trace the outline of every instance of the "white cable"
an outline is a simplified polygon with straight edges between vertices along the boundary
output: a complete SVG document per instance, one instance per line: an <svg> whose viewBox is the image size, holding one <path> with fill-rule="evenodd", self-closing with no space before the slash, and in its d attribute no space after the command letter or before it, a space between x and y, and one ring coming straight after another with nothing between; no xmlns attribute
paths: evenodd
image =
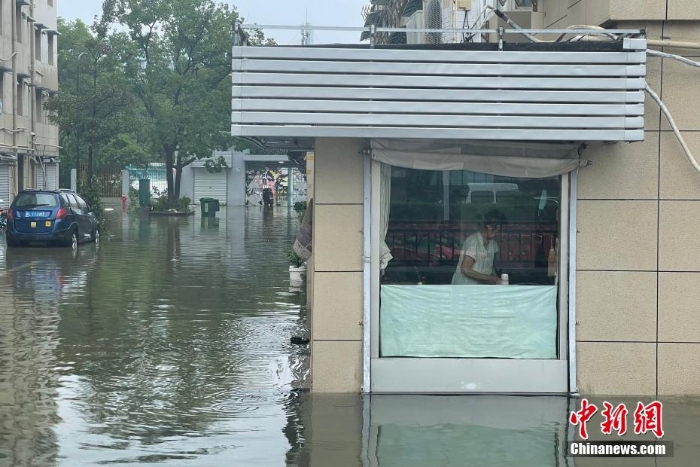
<svg viewBox="0 0 700 467"><path fill-rule="evenodd" d="M650 87L646 82L645 87L648 94L654 99L661 109L668 120L688 159L695 170L700 174L700 166L692 155L670 113L659 97Z"/></svg>
<svg viewBox="0 0 700 467"><path fill-rule="evenodd" d="M648 55L659 56L661 57L674 59L682 62L691 66L698 67L700 68L700 62L690 60L684 57L679 55L666 53L648 49L647 52Z"/></svg>

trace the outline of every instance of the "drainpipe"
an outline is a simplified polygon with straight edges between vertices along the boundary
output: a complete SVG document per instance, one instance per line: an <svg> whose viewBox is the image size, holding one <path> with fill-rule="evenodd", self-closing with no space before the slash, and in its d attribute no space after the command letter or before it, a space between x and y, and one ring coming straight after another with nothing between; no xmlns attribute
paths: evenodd
<svg viewBox="0 0 700 467"><path fill-rule="evenodd" d="M578 394L577 375L576 308L577 252L577 236L576 232L577 222L577 194L578 170L571 172L569 190L570 190L569 205L569 263L568 298L569 302L568 311L568 334L569 356L569 393L572 395Z"/></svg>
<svg viewBox="0 0 700 467"><path fill-rule="evenodd" d="M362 322L363 326L363 379L362 392L366 394L371 393L371 373L370 375L371 356L370 352L371 338L370 328L371 322L371 201L372 185L371 181L372 165L372 161L369 154L364 154L364 161L363 220L363 318Z"/></svg>
<svg viewBox="0 0 700 467"><path fill-rule="evenodd" d="M15 175L13 178L13 191L12 198L18 192L18 174L19 165L18 160L19 156L17 146L17 76L17 65L16 24L17 10L19 7L16 2L12 2L11 30L12 58L12 74L14 81L12 88L12 103L13 107L12 124L13 131L12 134L12 141L13 151L15 158Z"/></svg>
<svg viewBox="0 0 700 467"><path fill-rule="evenodd" d="M28 96L30 105L29 108L30 136L28 144L29 150L36 157L37 153L35 144L36 134L36 122L35 118L36 114L36 87L35 76L36 70L35 39L34 22L30 25L28 22L29 32L30 59L29 63L30 85L29 84L30 91ZM34 7L34 2L32 1L29 6L30 15L33 19L35 14ZM36 174L34 177L34 183L28 182L32 185L36 185Z"/></svg>

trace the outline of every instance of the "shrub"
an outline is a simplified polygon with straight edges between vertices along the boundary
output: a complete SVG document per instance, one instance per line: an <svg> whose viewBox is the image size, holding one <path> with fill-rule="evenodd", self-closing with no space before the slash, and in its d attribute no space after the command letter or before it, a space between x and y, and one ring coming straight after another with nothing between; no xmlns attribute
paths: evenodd
<svg viewBox="0 0 700 467"><path fill-rule="evenodd" d="M90 187L87 186L81 190L80 195L85 201L88 205L90 209L95 215L101 224L103 220L104 206L101 200L99 192L94 186Z"/></svg>
<svg viewBox="0 0 700 467"><path fill-rule="evenodd" d="M305 201L298 201L300 202L295 202L293 206L294 211L301 215L306 211L307 207L307 202Z"/></svg>
<svg viewBox="0 0 700 467"><path fill-rule="evenodd" d="M184 197L174 201L172 203L168 201L167 195L162 195L159 197L151 200L151 209L155 211L167 211L171 209L174 209L179 212L184 212L189 211L191 203L191 199L187 197Z"/></svg>
<svg viewBox="0 0 700 467"><path fill-rule="evenodd" d="M291 266L297 268L301 267L304 263L304 262L293 250L288 253L288 258Z"/></svg>

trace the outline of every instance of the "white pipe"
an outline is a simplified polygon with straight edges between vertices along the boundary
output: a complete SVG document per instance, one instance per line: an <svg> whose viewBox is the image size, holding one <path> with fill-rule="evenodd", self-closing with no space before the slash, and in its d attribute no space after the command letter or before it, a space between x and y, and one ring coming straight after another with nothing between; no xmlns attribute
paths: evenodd
<svg viewBox="0 0 700 467"><path fill-rule="evenodd" d="M372 179L371 181L372 167L372 162L370 154L364 154L364 190L363 227L363 332L363 393L368 394L371 392L371 376L370 372L371 356L370 352L371 338L370 328L371 320L371 209Z"/></svg>
<svg viewBox="0 0 700 467"><path fill-rule="evenodd" d="M653 50L647 50L647 55L657 56L661 57L674 59L694 67L700 67L700 62L694 61L679 55L666 53Z"/></svg>
<svg viewBox="0 0 700 467"><path fill-rule="evenodd" d="M568 309L568 332L569 354L569 390L570 394L575 394L578 392L577 381L577 369L576 364L577 360L576 343L576 279L577 257L576 229L577 223L577 186L578 170L571 172L569 188L570 189L569 204L569 263L568 298L569 302Z"/></svg>
<svg viewBox="0 0 700 467"><path fill-rule="evenodd" d="M650 87L648 83L644 86L647 92L656 102L660 107L667 119L682 147L686 156L695 170L700 174L700 165L698 164L684 140L677 126L670 113L659 97Z"/></svg>

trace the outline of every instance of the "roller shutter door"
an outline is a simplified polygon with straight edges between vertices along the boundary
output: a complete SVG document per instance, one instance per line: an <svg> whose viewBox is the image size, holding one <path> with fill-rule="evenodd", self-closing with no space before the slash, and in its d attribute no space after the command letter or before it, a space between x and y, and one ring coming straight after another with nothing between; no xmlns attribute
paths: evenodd
<svg viewBox="0 0 700 467"><path fill-rule="evenodd" d="M0 165L0 200L3 200L0 203L0 207L4 208L8 208L11 201L10 197L10 193L11 179L10 174L12 170L12 166L6 165Z"/></svg>
<svg viewBox="0 0 700 467"><path fill-rule="evenodd" d="M200 199L204 197L218 199L221 204L226 204L227 200L227 171L223 170L218 173L211 173L205 168L195 168L195 198L193 202L198 204Z"/></svg>

